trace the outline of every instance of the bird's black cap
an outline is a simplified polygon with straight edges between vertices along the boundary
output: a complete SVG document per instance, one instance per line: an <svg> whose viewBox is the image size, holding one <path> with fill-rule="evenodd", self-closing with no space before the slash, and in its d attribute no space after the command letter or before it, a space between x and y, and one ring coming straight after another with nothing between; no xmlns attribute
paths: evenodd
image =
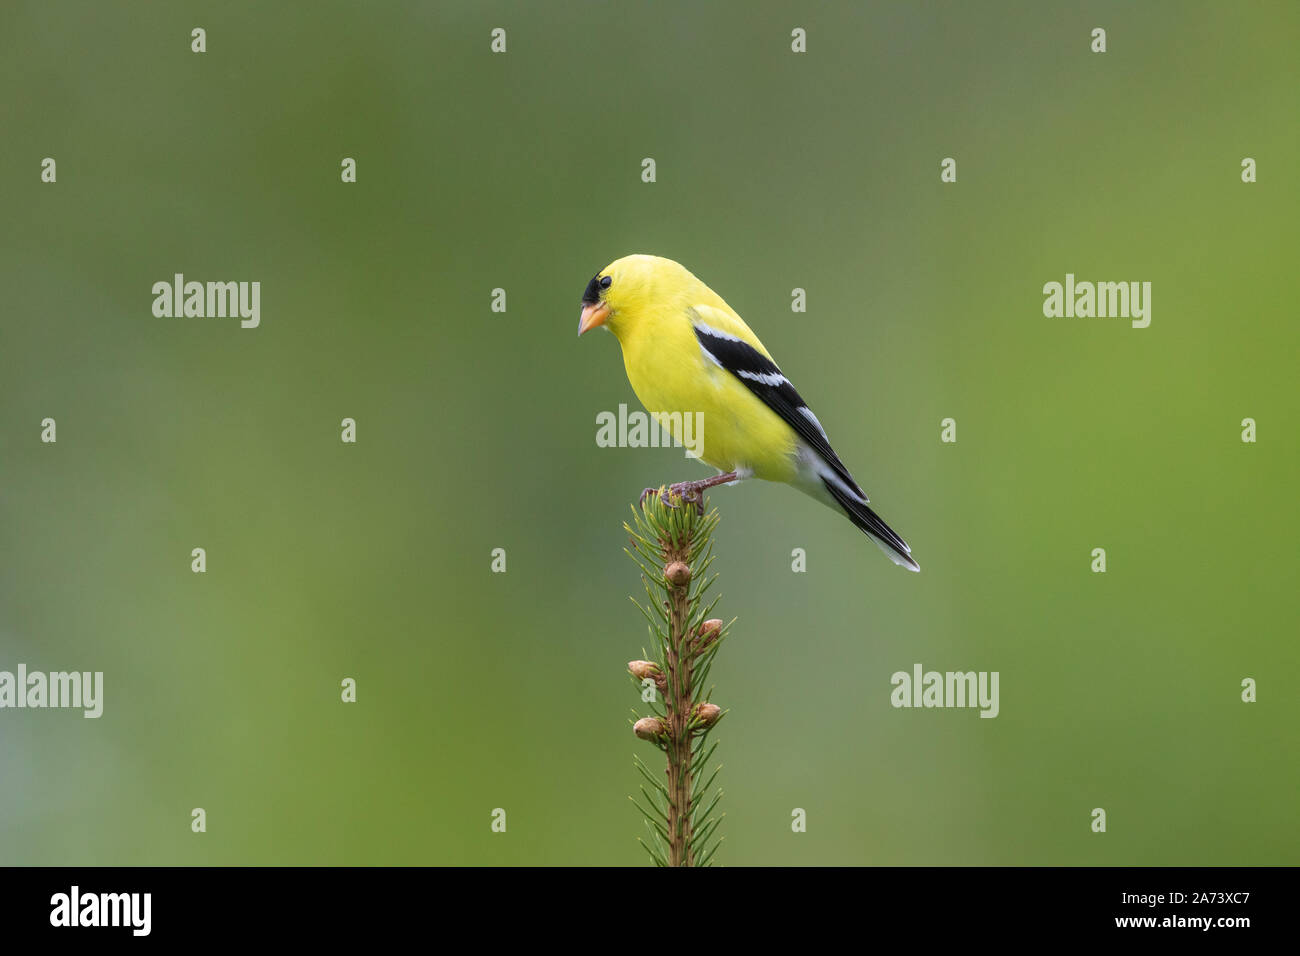
<svg viewBox="0 0 1300 956"><path fill-rule="evenodd" d="M584 305L597 304L600 300L600 277L598 273L590 281L581 300Z"/></svg>

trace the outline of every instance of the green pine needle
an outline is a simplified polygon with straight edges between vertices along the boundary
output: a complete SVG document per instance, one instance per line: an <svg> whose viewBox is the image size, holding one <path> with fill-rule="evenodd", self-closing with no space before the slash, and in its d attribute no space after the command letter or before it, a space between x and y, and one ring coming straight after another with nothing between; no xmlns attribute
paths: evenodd
<svg viewBox="0 0 1300 956"><path fill-rule="evenodd" d="M647 602L631 599L648 623L647 631L664 686L649 704L649 714L632 720L637 732L665 753L667 770L655 774L637 754L633 764L649 786L639 786L641 798L628 797L643 816L649 839L638 839L657 866L710 866L721 840L716 831L725 814L713 815L723 792L712 788L721 767L707 767L717 745L707 739L725 713L711 704L712 686L707 681L718 650L735 619L709 632L708 646L700 646L699 637L721 596L708 594L719 576L708 572L714 562L713 535L720 521L717 510L699 511L673 494L674 507L668 507L653 493L623 526L628 535L626 553L639 569ZM638 691L650 685L630 674ZM644 647L642 660L652 659Z"/></svg>

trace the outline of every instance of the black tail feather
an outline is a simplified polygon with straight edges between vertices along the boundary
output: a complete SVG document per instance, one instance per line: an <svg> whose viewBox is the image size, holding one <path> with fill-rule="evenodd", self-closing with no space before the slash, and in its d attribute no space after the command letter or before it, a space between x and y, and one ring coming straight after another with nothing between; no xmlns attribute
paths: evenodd
<svg viewBox="0 0 1300 956"><path fill-rule="evenodd" d="M823 478L823 482L829 492L854 524L873 539L889 557L897 563L914 571L920 571L919 564L910 556L910 549L904 540L895 532L867 505L854 499L831 482Z"/></svg>

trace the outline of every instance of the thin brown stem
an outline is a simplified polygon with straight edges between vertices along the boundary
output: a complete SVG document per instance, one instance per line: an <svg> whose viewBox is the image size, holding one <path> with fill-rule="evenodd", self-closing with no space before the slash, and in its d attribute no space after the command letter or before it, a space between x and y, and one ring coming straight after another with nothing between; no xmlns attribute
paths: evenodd
<svg viewBox="0 0 1300 956"><path fill-rule="evenodd" d="M722 792L708 793L714 778L710 775L701 789L694 778L708 775L707 765L714 746L703 745L724 711L699 693L728 626L721 619L702 620L713 605L702 605L702 596L712 581L706 575L712 559L711 535L717 523L716 511L705 517L674 489L670 506L663 506L659 492L646 497L628 530L632 554L643 574L651 604L642 606L660 661L629 661L627 670L642 689L643 700L661 699L651 714L633 721L635 736L655 744L666 755L666 784L637 763L654 790L649 809L643 808L650 841L645 847L659 866L695 866L709 863L719 840L712 835L721 819L711 814ZM706 808L701 813L695 802Z"/></svg>
<svg viewBox="0 0 1300 956"><path fill-rule="evenodd" d="M689 633L690 603L690 578L681 583L670 583L667 600L669 621L668 680L665 702L669 730L667 743L669 807L668 823L670 866L694 866L694 855L691 845L692 752L690 726L694 687L694 656ZM679 551L664 543L665 564L670 566L675 562L685 563L691 545L688 540Z"/></svg>

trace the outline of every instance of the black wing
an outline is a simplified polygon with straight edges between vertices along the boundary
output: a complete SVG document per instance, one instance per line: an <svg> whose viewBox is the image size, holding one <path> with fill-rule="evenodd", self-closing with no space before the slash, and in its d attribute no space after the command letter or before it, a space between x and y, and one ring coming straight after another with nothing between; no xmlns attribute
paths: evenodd
<svg viewBox="0 0 1300 956"><path fill-rule="evenodd" d="M866 501L867 497L830 446L826 434L805 402L790 382L772 361L750 345L736 338L693 323L695 334L706 356L733 375L789 425L826 463L839 478Z"/></svg>

